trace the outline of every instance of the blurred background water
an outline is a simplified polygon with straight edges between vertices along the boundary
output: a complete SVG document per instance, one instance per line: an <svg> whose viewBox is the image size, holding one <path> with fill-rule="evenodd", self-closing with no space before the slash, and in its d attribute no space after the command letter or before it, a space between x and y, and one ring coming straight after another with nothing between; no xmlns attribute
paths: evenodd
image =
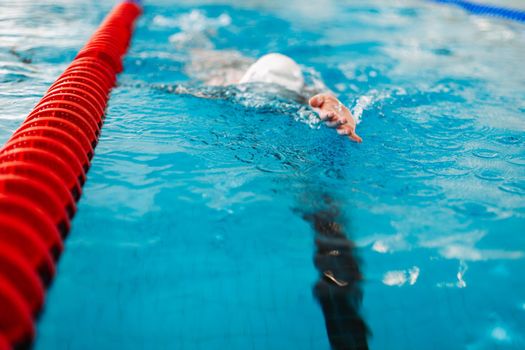
<svg viewBox="0 0 525 350"><path fill-rule="evenodd" d="M300 349L348 348L364 340L372 349L523 349L525 345L525 284L523 280L525 240L525 98L525 34L523 24L470 15L459 9L416 0L332 1L184 1L148 0L117 88L113 91L103 132L76 217L40 322L35 349ZM72 58L115 2L49 0L38 2L0 0L0 142L5 141ZM323 81L362 120L357 130L365 142L353 144L320 125L295 102L251 91L223 93L218 100L177 93L179 85L204 91L187 72L191 45L217 50L231 50L253 59L275 50L290 56ZM509 1L504 4L520 7L523 2Z"/></svg>

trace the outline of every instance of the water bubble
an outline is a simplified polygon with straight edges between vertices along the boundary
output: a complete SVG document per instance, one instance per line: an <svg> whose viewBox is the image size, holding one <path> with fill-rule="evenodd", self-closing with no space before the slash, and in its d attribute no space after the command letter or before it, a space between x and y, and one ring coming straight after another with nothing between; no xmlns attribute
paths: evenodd
<svg viewBox="0 0 525 350"><path fill-rule="evenodd" d="M486 137L486 133L478 131L467 131L462 134L462 137L466 139L474 140L478 140Z"/></svg>
<svg viewBox="0 0 525 350"><path fill-rule="evenodd" d="M521 180L517 180L519 181L508 182L503 184L502 185L498 187L503 191L510 193L521 195L525 195L525 181Z"/></svg>
<svg viewBox="0 0 525 350"><path fill-rule="evenodd" d="M516 136L510 135L503 135L505 136L500 136L496 138L496 141L499 143L509 145L519 144L521 142L521 138Z"/></svg>
<svg viewBox="0 0 525 350"><path fill-rule="evenodd" d="M500 181L504 179L503 174L500 170L494 169L485 169L475 172L475 176L483 180L492 181Z"/></svg>
<svg viewBox="0 0 525 350"><path fill-rule="evenodd" d="M472 151L472 153L473 155L480 158L484 158L488 159L495 158L500 154L496 151L495 151L488 149L476 149Z"/></svg>

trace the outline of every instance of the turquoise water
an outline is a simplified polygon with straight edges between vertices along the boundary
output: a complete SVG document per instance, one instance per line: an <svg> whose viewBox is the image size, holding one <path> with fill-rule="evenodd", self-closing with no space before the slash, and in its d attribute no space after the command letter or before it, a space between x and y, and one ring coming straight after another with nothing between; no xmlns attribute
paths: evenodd
<svg viewBox="0 0 525 350"><path fill-rule="evenodd" d="M234 2L182 1L175 5L162 0L148 1L118 86L112 94L105 125L66 248L39 324L35 349L325 349L344 349L366 342L371 349L523 349L525 345L525 237L525 76L521 65L525 52L524 25L467 15L460 10L419 1L324 1L315 5L261 1ZM64 0L34 4L28 1L0 2L0 141L5 141L88 37L112 4L89 1L75 4ZM187 72L190 47L235 51L252 59L275 50L291 56L314 76L318 75L362 120L357 129L365 142L356 145L315 124L309 113L296 102L256 90L213 90L222 98L206 99L174 92L208 93Z"/></svg>

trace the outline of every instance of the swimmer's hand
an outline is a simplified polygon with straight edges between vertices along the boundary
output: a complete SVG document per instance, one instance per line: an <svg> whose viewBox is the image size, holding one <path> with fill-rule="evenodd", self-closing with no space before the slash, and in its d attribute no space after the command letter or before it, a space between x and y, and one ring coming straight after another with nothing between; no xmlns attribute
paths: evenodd
<svg viewBox="0 0 525 350"><path fill-rule="evenodd" d="M356 134L355 130L356 128L356 124L348 108L343 105L336 97L328 93L322 93L314 96L308 101L310 105L320 116L321 120L325 121L328 126L336 129L338 134L342 135L346 135L352 140L359 143L362 143L362 138Z"/></svg>

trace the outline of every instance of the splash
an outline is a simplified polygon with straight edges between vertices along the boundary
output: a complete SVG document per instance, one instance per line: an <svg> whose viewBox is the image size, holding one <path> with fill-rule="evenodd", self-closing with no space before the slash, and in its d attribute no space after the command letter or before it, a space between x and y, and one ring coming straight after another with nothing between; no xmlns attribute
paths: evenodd
<svg viewBox="0 0 525 350"><path fill-rule="evenodd" d="M382 281L384 285L391 286L396 286L400 287L406 284L413 285L416 283L420 273L419 267L414 266L407 270L400 270L388 271L383 277Z"/></svg>
<svg viewBox="0 0 525 350"><path fill-rule="evenodd" d="M380 91L373 89L358 98L355 104L351 109L352 114L357 124L361 123L363 114L366 110L370 110L376 105L380 102L393 96L389 90ZM403 91L398 91L397 94L403 94Z"/></svg>
<svg viewBox="0 0 525 350"><path fill-rule="evenodd" d="M251 109L255 110L259 113L269 113L286 115L292 117L296 121L307 124L311 128L319 128L321 122L317 114L309 107L305 105L303 97L276 84L256 83L249 84L222 86L188 85L183 84L171 85L164 85L153 86L153 88L171 93L183 95L190 95L201 98L214 99L221 99L242 106L247 109Z"/></svg>
<svg viewBox="0 0 525 350"><path fill-rule="evenodd" d="M219 28L231 26L232 21L231 17L225 12L217 17L207 17L203 11L199 10L193 10L189 12L174 18L170 18L159 15L153 18L153 25L166 28L176 28L180 31L169 37L169 41L179 49L198 48L214 48L211 38L215 36Z"/></svg>
<svg viewBox="0 0 525 350"><path fill-rule="evenodd" d="M464 279L464 276L468 269L468 266L466 262L462 260L461 259L457 275L457 280L458 278L457 284L456 284L458 288L465 288L467 285Z"/></svg>

